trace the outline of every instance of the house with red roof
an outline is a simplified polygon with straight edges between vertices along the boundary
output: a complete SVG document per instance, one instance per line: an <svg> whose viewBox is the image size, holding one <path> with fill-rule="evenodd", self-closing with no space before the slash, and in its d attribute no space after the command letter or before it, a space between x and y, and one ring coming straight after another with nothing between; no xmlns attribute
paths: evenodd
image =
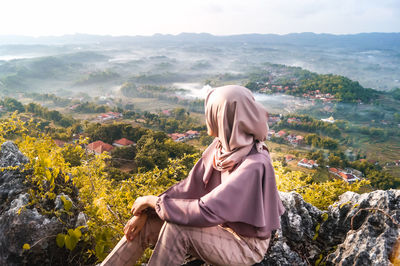
<svg viewBox="0 0 400 266"><path fill-rule="evenodd" d="M125 138L120 138L122 139L116 140L114 141L112 145L116 147L127 147L131 145L135 145L136 144L132 141Z"/></svg>
<svg viewBox="0 0 400 266"><path fill-rule="evenodd" d="M286 154L288 155L285 155L285 162L287 163L295 159L295 156L290 154Z"/></svg>
<svg viewBox="0 0 400 266"><path fill-rule="evenodd" d="M73 110L80 106L82 104L75 104L71 106L68 108L71 110Z"/></svg>
<svg viewBox="0 0 400 266"><path fill-rule="evenodd" d="M168 136L170 136L174 141L179 142L185 140L186 136L185 134L177 133L171 133L173 134L168 134Z"/></svg>
<svg viewBox="0 0 400 266"><path fill-rule="evenodd" d="M272 124L279 122L281 120L279 116L274 116L276 117L270 116L268 117L268 121L271 125Z"/></svg>
<svg viewBox="0 0 400 266"><path fill-rule="evenodd" d="M300 135L297 135L295 138L294 142L297 144L302 144L304 139L304 137Z"/></svg>
<svg viewBox="0 0 400 266"><path fill-rule="evenodd" d="M298 118L290 117L292 118L288 118L287 122L290 123L301 123L301 120L297 119Z"/></svg>
<svg viewBox="0 0 400 266"><path fill-rule="evenodd" d="M358 178L352 174L343 172L340 172L339 174L341 178L345 181L349 183L355 182L356 181L360 179Z"/></svg>
<svg viewBox="0 0 400 266"><path fill-rule="evenodd" d="M362 175L363 174L359 171L351 168L348 168L345 170L338 168L328 168L329 173L333 174L338 177L349 183L356 182L354 181L360 180L360 179L355 173Z"/></svg>
<svg viewBox="0 0 400 266"><path fill-rule="evenodd" d="M111 151L114 147L112 145L102 142L104 141L99 140L94 142L93 142L87 145L86 149L90 152L94 153L94 154L98 155L104 152L107 152Z"/></svg>
<svg viewBox="0 0 400 266"><path fill-rule="evenodd" d="M328 171L333 174L338 174L339 172L339 170L335 168L329 168Z"/></svg>
<svg viewBox="0 0 400 266"><path fill-rule="evenodd" d="M123 117L122 113L112 112L108 112L106 113L100 114L97 118L102 121L105 121L115 119L121 118Z"/></svg>
<svg viewBox="0 0 400 266"><path fill-rule="evenodd" d="M309 160L305 158L303 158L303 159L299 161L297 165L303 167L310 169L315 168L313 167L318 167L318 164L313 160Z"/></svg>
<svg viewBox="0 0 400 266"><path fill-rule="evenodd" d="M287 133L283 130L279 131L277 134L276 132L276 137L284 137L286 134Z"/></svg>
<svg viewBox="0 0 400 266"><path fill-rule="evenodd" d="M162 114L168 116L172 115L171 114L171 112L170 111L165 109L166 110L162 110Z"/></svg>
<svg viewBox="0 0 400 266"><path fill-rule="evenodd" d="M275 130L270 129L269 128L268 133L267 139L270 140L272 136L275 136L276 134Z"/></svg>
<svg viewBox="0 0 400 266"><path fill-rule="evenodd" d="M191 139L195 138L199 136L199 132L198 131L190 130L186 132L186 134L187 138Z"/></svg>

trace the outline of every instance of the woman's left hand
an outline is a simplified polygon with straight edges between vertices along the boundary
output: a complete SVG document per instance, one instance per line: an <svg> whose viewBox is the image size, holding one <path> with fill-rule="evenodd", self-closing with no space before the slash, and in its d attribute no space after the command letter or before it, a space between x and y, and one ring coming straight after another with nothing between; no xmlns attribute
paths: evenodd
<svg viewBox="0 0 400 266"><path fill-rule="evenodd" d="M132 207L131 212L134 216L140 215L143 210L149 207L154 208L158 199L158 197L156 196L144 196L142 197L138 197L135 201Z"/></svg>
<svg viewBox="0 0 400 266"><path fill-rule="evenodd" d="M145 214L138 216L133 216L127 223L124 228L124 232L125 236L128 241L131 241L137 236L144 226L147 220L147 215Z"/></svg>

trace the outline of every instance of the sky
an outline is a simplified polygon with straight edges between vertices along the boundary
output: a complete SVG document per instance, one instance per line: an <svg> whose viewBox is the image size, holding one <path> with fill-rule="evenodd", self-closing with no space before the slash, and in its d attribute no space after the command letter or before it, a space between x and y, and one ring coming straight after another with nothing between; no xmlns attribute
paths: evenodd
<svg viewBox="0 0 400 266"><path fill-rule="evenodd" d="M283 34L299 32L307 32L341 34L350 34L364 32L400 32L400 0L394 0L219 0L72 0L0 0L0 35L17 35L40 36L59 35L80 33L118 36L123 35L152 35L156 33L169 34L178 34L184 32L200 33L204 32L216 35L226 35L250 33L268 33Z"/></svg>

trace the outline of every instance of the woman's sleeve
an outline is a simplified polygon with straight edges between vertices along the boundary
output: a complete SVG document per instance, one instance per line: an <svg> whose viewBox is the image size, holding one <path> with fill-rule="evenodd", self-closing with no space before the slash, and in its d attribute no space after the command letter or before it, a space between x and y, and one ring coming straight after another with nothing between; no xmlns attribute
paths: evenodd
<svg viewBox="0 0 400 266"><path fill-rule="evenodd" d="M173 222L179 224L198 226L210 226L219 224L223 221L206 208L203 203L202 205L200 198L209 192L203 182L204 168L203 158L201 158L192 169L187 178L176 184L160 195L155 207L155 211L162 220Z"/></svg>
<svg viewBox="0 0 400 266"><path fill-rule="evenodd" d="M162 220L178 224L184 225L197 226L204 227L217 225L226 221L215 214L210 210L202 203L201 199L181 199L171 198L163 194L158 200L156 205L155 210L158 215Z"/></svg>
<svg viewBox="0 0 400 266"><path fill-rule="evenodd" d="M166 196L173 198L179 198L183 199L188 198L199 198L207 193L205 186L202 179L204 174L204 169L203 158L200 158L195 165L191 170L186 178L178 183L172 186L163 193L159 195L159 197Z"/></svg>
<svg viewBox="0 0 400 266"><path fill-rule="evenodd" d="M187 178L174 185L158 196L167 195L172 198L179 198L186 199L190 198L192 199L201 197L209 192L210 188L215 186L215 184L210 184L204 185L203 178L212 174L212 169L208 169L206 172L205 165L212 157L212 152L217 142L215 139L204 152L202 156L191 170ZM211 183L215 183L217 181L213 179Z"/></svg>
<svg viewBox="0 0 400 266"><path fill-rule="evenodd" d="M228 222L246 222L243 217L254 216L256 212L262 209L263 202L259 199L251 201L252 193L261 193L253 189L262 189L262 177L264 168L262 164L247 164L247 166L241 167L230 174L227 181L214 188L212 191L198 199L179 199L171 197L168 195L163 195L158 199L155 210L161 219L174 223L193 226L212 226Z"/></svg>

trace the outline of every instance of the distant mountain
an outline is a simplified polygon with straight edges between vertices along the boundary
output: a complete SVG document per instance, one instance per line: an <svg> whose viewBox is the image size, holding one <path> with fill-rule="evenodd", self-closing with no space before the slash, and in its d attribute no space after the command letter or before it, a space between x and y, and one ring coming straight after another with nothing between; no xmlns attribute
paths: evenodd
<svg viewBox="0 0 400 266"><path fill-rule="evenodd" d="M239 42L254 43L277 44L287 44L305 46L350 47L354 46L358 48L371 49L377 48L382 49L388 49L400 46L400 33L366 33L342 35L326 34L318 34L306 32L304 33L293 33L284 35L270 34L246 34L223 36L218 36L206 33L182 33L177 35L163 34L155 34L152 36L120 36L98 35L80 34L57 36L49 36L35 37L12 35L4 35L0 36L0 45L9 44L82 44L114 42L150 42L154 41L185 42Z"/></svg>

